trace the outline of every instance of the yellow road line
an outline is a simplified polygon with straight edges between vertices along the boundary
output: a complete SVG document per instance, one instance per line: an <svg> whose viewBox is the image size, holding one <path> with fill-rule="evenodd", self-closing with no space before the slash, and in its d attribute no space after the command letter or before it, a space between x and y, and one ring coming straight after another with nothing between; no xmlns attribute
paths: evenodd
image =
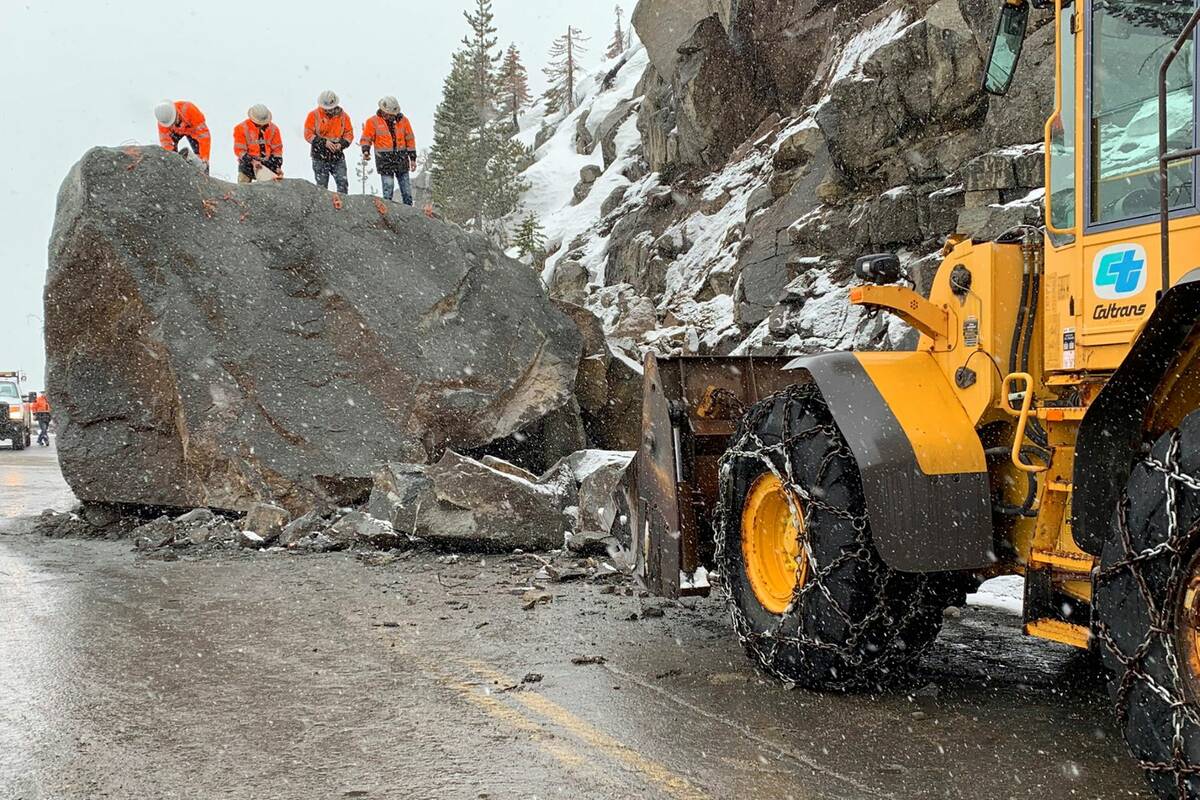
<svg viewBox="0 0 1200 800"><path fill-rule="evenodd" d="M641 773L647 779L680 800L706 800L706 795L687 780L660 763L646 757L573 714L558 704L535 692L512 692L509 697L565 729L589 745L599 750L614 760ZM464 664L481 677L495 681L502 685L511 686L519 683L505 674L478 660L465 660Z"/></svg>
<svg viewBox="0 0 1200 800"><path fill-rule="evenodd" d="M490 694L481 693L473 685L444 675L436 674L437 679L446 686L454 690L465 700L491 716L530 736L531 740L559 762L569 767L591 769L589 762L577 753L547 738L545 730L541 725L500 701Z"/></svg>

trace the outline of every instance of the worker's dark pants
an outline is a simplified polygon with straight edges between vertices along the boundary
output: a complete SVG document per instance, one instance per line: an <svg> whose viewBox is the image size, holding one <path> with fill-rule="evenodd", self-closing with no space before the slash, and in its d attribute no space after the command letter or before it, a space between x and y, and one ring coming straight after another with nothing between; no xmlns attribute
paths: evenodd
<svg viewBox="0 0 1200 800"><path fill-rule="evenodd" d="M39 428L37 443L39 445L49 446L48 431L50 420L40 418L37 420Z"/></svg>
<svg viewBox="0 0 1200 800"><path fill-rule="evenodd" d="M395 169L381 172L381 178L383 197L387 200L393 200L395 184L398 182L403 203L411 207L414 203L412 195L410 173L406 170L402 171Z"/></svg>
<svg viewBox="0 0 1200 800"><path fill-rule="evenodd" d="M344 158L333 161L328 161L314 157L312 161L315 182L319 187L327 189L330 176L334 178L337 192L348 194L348 186L347 165Z"/></svg>

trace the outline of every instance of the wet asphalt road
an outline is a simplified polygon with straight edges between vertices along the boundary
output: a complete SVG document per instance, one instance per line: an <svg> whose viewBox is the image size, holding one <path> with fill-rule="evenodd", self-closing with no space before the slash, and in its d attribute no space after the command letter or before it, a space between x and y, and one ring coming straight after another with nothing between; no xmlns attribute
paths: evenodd
<svg viewBox="0 0 1200 800"><path fill-rule="evenodd" d="M27 534L28 515L72 501L47 450L0 451L0 799L14 798L798 798L1114 798L1147 796L1112 722L1095 665L1064 647L1021 638L1016 615L978 606L951 620L923 666L918 696L900 690L881 696L827 696L785 689L756 675L733 638L716 600L667 606L663 617L639 617L651 600L608 594L588 583L554 585L554 602L524 611L519 594L538 564L527 556L445 563L421 553L382 567L369 567L348 556L242 555L167 563L135 556L127 543L43 540ZM604 656L603 664L572 664L584 656Z"/></svg>

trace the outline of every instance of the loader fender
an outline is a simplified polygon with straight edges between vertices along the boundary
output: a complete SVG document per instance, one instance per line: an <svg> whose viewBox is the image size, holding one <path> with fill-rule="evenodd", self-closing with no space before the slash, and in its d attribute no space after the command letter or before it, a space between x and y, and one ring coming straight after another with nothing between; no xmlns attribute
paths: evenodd
<svg viewBox="0 0 1200 800"><path fill-rule="evenodd" d="M1196 335L1200 316L1200 268L1186 274L1163 295L1126 357L1087 410L1078 432L1073 475L1072 534L1078 547L1093 555L1100 556L1118 499L1129 478L1133 462L1139 453L1156 389L1174 367L1187 339Z"/></svg>
<svg viewBox="0 0 1200 800"><path fill-rule="evenodd" d="M899 571L922 572L978 569L994 563L990 492L984 450L972 423L931 354L924 352L878 353L838 353L796 358L786 368L806 372L820 389L859 466L874 546L886 564Z"/></svg>

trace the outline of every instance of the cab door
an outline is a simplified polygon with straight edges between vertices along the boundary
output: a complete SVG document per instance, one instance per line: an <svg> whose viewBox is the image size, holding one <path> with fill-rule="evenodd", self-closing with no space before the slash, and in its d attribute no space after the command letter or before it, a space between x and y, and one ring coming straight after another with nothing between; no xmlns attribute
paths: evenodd
<svg viewBox="0 0 1200 800"><path fill-rule="evenodd" d="M1162 289L1159 220L1160 198L1158 168L1159 138L1158 78L1160 65L1195 8L1195 0L1089 0L1084 11L1084 85L1081 123L1084 179L1082 183L1083 237L1079 245L1079 347L1082 357L1079 369L1113 369L1123 360L1132 339L1154 309L1157 293ZM1196 146L1196 65L1194 41L1181 52L1168 73L1166 122L1169 150L1183 150ZM1169 171L1168 193L1175 232L1195 228L1197 215L1195 161L1177 161ZM1179 275L1187 271L1182 260L1195 261L1194 248L1172 248L1181 259Z"/></svg>

